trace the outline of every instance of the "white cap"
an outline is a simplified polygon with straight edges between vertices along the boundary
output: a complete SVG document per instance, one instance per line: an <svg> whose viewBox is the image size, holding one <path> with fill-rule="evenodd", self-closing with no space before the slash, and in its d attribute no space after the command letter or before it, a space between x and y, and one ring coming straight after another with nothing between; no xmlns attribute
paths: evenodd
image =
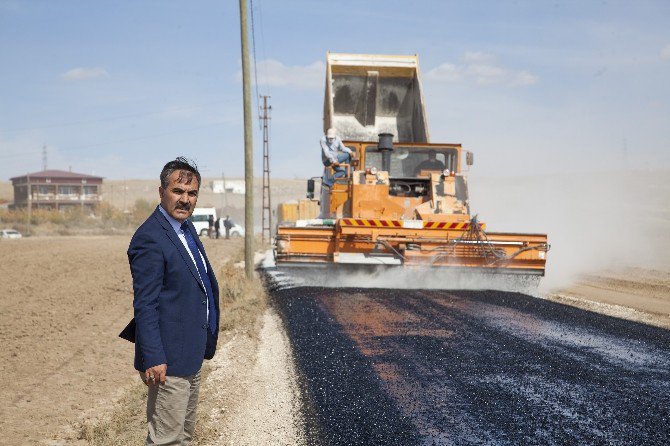
<svg viewBox="0 0 670 446"><path fill-rule="evenodd" d="M336 136L336 130L333 128L329 128L326 133L326 137L329 138L335 138Z"/></svg>

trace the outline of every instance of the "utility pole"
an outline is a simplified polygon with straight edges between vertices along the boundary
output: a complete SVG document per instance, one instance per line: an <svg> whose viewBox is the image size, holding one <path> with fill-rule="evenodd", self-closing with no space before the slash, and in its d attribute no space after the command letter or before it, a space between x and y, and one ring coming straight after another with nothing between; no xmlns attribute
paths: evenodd
<svg viewBox="0 0 670 446"><path fill-rule="evenodd" d="M271 242L272 236L272 227L270 181L269 154L269 128L268 123L270 119L271 106L268 106L268 100L270 96L262 95L263 103L260 118L262 122L263 146L263 183L262 192L263 198L262 221L262 239L264 243L267 235L267 240Z"/></svg>
<svg viewBox="0 0 670 446"><path fill-rule="evenodd" d="M45 171L47 170L47 148L46 144L43 145L42 154L42 170Z"/></svg>
<svg viewBox="0 0 670 446"><path fill-rule="evenodd" d="M243 82L244 126L245 158L245 271L247 279L253 279L254 261L254 231L253 198L253 143L252 132L251 99L250 69L248 39L248 28L247 21L248 17L247 4L247 0L239 0L240 12L241 47Z"/></svg>

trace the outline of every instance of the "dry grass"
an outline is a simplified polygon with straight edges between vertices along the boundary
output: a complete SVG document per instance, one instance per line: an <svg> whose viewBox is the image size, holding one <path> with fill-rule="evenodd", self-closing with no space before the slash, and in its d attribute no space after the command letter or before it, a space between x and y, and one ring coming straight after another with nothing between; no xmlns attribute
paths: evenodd
<svg viewBox="0 0 670 446"><path fill-rule="evenodd" d="M138 382L126 390L112 411L103 419L96 421L87 421L74 426L79 433L79 439L96 446L131 445L143 444L146 434L146 408L147 388L138 378Z"/></svg>
<svg viewBox="0 0 670 446"><path fill-rule="evenodd" d="M252 280L246 280L244 269L234 265L244 259L243 251L239 250L233 254L228 262L219 270L217 277L222 287L220 297L221 310L219 348L234 335L242 335L255 338L260 328L260 318L268 303L260 280L257 276ZM87 421L74 426L78 433L79 439L96 446L118 446L142 444L146 435L145 411L146 403L146 387L138 379L138 383L129 388L105 418L92 421ZM210 419L210 415L217 406L216 397L210 393L201 392L197 418L197 426L193 441L195 445L212 444L219 436L218 426ZM209 365L206 361L202 369L202 380L204 385L211 370Z"/></svg>
<svg viewBox="0 0 670 446"><path fill-rule="evenodd" d="M42 209L35 209L29 214L26 209L18 209L14 210L0 209L0 223L14 228L26 235L57 235L106 234L125 233L133 230L153 212L155 206L144 200L137 200L134 206L126 213L103 202L99 207L95 216L80 208L62 211Z"/></svg>

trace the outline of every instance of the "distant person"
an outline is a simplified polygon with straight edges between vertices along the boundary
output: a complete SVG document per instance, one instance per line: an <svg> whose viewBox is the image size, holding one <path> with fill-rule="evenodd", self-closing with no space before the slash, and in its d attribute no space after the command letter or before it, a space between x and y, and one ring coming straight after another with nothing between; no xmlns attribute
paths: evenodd
<svg viewBox="0 0 670 446"><path fill-rule="evenodd" d="M437 159L437 154L435 150L430 150L428 153L428 159L424 160L415 168L415 176L419 175L422 170L435 170L442 171L446 168L443 162Z"/></svg>
<svg viewBox="0 0 670 446"><path fill-rule="evenodd" d="M213 215L209 215L208 222L208 234L210 239L214 238L215 236L214 232L215 228L215 220Z"/></svg>
<svg viewBox="0 0 670 446"><path fill-rule="evenodd" d="M225 237L226 239L230 239L230 230L231 230L233 226L233 222L230 219L229 215L226 215L226 218L224 219Z"/></svg>
<svg viewBox="0 0 670 446"><path fill-rule="evenodd" d="M352 150L345 146L337 135L335 129L330 127L320 141L322 160L324 167L323 184L331 187L335 179L344 177L346 174L346 169L339 164L350 164L354 154ZM328 167L332 167L335 172L332 176Z"/></svg>
<svg viewBox="0 0 670 446"><path fill-rule="evenodd" d="M220 219L217 219L214 224L215 236L218 241L220 234Z"/></svg>
<svg viewBox="0 0 670 446"><path fill-rule="evenodd" d="M219 307L219 289L213 270L193 225L188 219L196 206L201 178L196 166L183 157L167 163L160 174L160 205L136 231L127 250L133 282L134 299L133 304L135 317L120 336L135 343L135 367L148 387L147 412L148 435L146 445L185 445L190 443L194 433L203 359L211 359L215 353L218 335Z"/></svg>

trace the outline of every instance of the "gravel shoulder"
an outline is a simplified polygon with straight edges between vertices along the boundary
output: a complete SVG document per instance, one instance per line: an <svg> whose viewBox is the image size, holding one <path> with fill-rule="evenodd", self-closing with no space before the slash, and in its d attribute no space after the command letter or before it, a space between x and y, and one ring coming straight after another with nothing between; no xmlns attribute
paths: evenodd
<svg viewBox="0 0 670 446"><path fill-rule="evenodd" d="M564 304L615 317L670 329L670 271L652 269L632 268L626 268L581 276L579 281L570 287L546 294L544 298Z"/></svg>
<svg viewBox="0 0 670 446"><path fill-rule="evenodd" d="M218 435L211 440L213 445L306 445L303 435L304 425L300 404L297 377L288 338L282 327L280 317L269 307L262 316L261 328L257 338L237 335L228 341L209 364L212 369L203 388L203 394L212 396L216 404L210 404L210 424L217 426Z"/></svg>

